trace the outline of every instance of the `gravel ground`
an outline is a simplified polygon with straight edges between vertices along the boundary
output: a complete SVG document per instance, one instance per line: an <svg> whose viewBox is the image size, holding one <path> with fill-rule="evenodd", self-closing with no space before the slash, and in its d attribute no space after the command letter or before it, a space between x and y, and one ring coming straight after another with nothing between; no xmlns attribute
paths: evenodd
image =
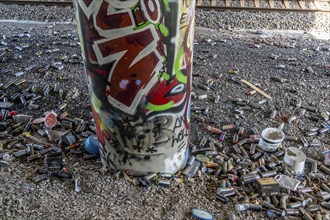
<svg viewBox="0 0 330 220"><path fill-rule="evenodd" d="M70 7L52 6L45 6L39 5L35 6L33 5L14 5L0 4L0 19L10 19L25 20L29 20L48 21L53 22L58 21L56 22L63 21L73 21L74 17L74 14L73 7L69 6Z"/></svg>
<svg viewBox="0 0 330 220"><path fill-rule="evenodd" d="M231 1L231 6L238 7L240 6L240 1Z"/></svg>
<svg viewBox="0 0 330 220"><path fill-rule="evenodd" d="M202 5L209 6L211 5L211 2L206 0L202 0Z"/></svg>
<svg viewBox="0 0 330 220"><path fill-rule="evenodd" d="M330 13L317 14L307 13L253 13L242 11L243 12L226 11L221 13L214 11L197 11L196 18L196 26L207 27L213 29L243 28L250 29L271 29L294 30L301 30L311 32L326 32L328 37L330 34Z"/></svg>
<svg viewBox="0 0 330 220"><path fill-rule="evenodd" d="M222 6L226 6L225 3L225 1L217 0L217 5ZM203 5L207 5L211 3L207 3L211 1L205 1L204 0Z"/></svg>
<svg viewBox="0 0 330 220"><path fill-rule="evenodd" d="M275 1L275 7L281 8L285 8L285 6L283 2L281 1Z"/></svg>
<svg viewBox="0 0 330 220"><path fill-rule="evenodd" d="M266 8L270 7L270 6L267 0L260 0L260 7Z"/></svg>
<svg viewBox="0 0 330 220"><path fill-rule="evenodd" d="M210 109L204 125L196 119L202 114L192 110L191 142L197 146L202 138L213 136L210 132L205 131L204 126L209 125L220 128L224 125L234 122L245 128L250 135L253 126L260 131L266 127L277 126L298 111L294 104L301 98L303 107L310 106L322 111L329 111L330 63L329 41L317 40L306 34L291 32L264 32L260 35L252 31L230 30L234 28L256 28L313 31L329 31L329 15L282 13L214 12L197 11L196 19L197 25L215 29L213 30L198 28L196 32L196 42L194 56L194 91L195 95L208 94L210 98L202 100L194 100L192 109L208 105ZM0 169L0 219L181 219L192 219L191 210L197 207L207 210L212 213L215 219L225 219L234 213L238 219L266 219L264 212L245 212L239 213L234 211L235 199L226 205L217 200L214 196L220 180L211 175L185 180L182 184L180 178L173 182L172 187L168 188L152 185L150 189L134 186L135 180L128 176L123 177L118 173L111 175L102 175L99 171L101 164L99 159L87 161L78 156L66 154L65 162L71 171L81 176L83 181L83 190L79 193L74 192L74 181L52 178L35 185L28 176L41 166L39 162L28 163L23 159L11 161L8 167ZM19 77L28 81L17 87L11 86L6 92L13 94L36 83L40 89L58 82L65 95L74 88L78 88L79 94L65 109L71 116L91 120L88 96L76 33L74 25L49 24L43 25L29 24L1 23L0 36L5 35L7 39L1 40L9 45L0 45L0 55L7 46L6 54L0 56L0 84L16 79L15 73L23 71L24 75ZM73 12L71 7L64 8L36 6L10 6L0 4L0 19L20 19L46 21L73 21ZM233 98L242 98L254 103L263 99L261 95L247 96L248 87L234 83L228 79L231 75L226 72L233 67L239 68L238 76L256 84L272 96L273 100L262 104L261 108L243 112L245 118L235 119L233 112L236 107L229 100ZM39 117L46 111L55 109L66 100L51 92L37 101L38 109L24 109L17 103L14 108L20 112ZM286 124L284 130L286 134L302 137L306 128L316 127L320 124L305 117L301 117L292 124ZM330 138L328 134L317 137L322 143L322 148L304 148L305 153L309 156L322 161L322 151L330 146ZM63 70L50 69L48 73L36 71L52 62L60 61L61 56L78 57L78 63L65 62ZM197 84L209 81L214 81L209 93L199 88ZM279 117L271 120L269 116L272 109L277 109ZM220 94L220 104L213 103L213 94ZM274 76L285 79L284 84L269 79ZM285 142L285 146L299 146L300 142ZM35 68L30 71L23 70L32 64L36 64ZM309 66L314 70L313 74L303 70ZM269 58L272 53L280 57L276 60ZM254 43L260 44L261 48L251 48ZM232 138L233 132L229 132L228 144ZM287 61L294 56L298 61ZM284 69L277 68L279 64L285 65ZM310 143L313 137L307 138ZM14 47L19 45L22 50ZM294 48L289 47L294 44Z"/></svg>
<svg viewBox="0 0 330 220"><path fill-rule="evenodd" d="M330 35L330 13L323 13L319 14L309 13L254 13L243 11L239 12L227 11L222 12L212 11L205 11L197 10L196 17L196 25L213 29L233 28L262 29L300 30L312 32L326 32L329 37ZM60 21L73 21L74 19L73 7L59 7L19 5L6 5L0 4L0 19L36 20L41 21L59 22ZM275 7L285 7L281 1L275 1ZM245 3L247 7L254 7L253 3L249 1ZM289 3L298 6L296 1L292 2ZM203 4L210 4L210 1L204 1ZM220 1L221 5L224 6L224 1ZM261 5L266 2L261 1ZM35 13L30 13L32 11Z"/></svg>
<svg viewBox="0 0 330 220"><path fill-rule="evenodd" d="M315 8L315 5L310 1L306 1L305 4L307 8Z"/></svg>
<svg viewBox="0 0 330 220"><path fill-rule="evenodd" d="M297 0L293 0L291 1L290 2L290 7L293 8L300 8L299 4Z"/></svg>
<svg viewBox="0 0 330 220"><path fill-rule="evenodd" d="M297 108L291 104L298 98L302 98L302 106L314 107L322 111L330 110L329 99L329 41L316 40L305 34L275 33L264 32L260 35L244 31L217 31L197 28L194 61L194 91L195 95L208 94L209 98L205 100L194 100L192 109L208 105L210 109L205 124L220 128L224 125L234 122L245 127L248 132L254 127L260 131L266 127L279 125L281 118L269 119L271 109L276 109L283 118L294 115ZM234 213L238 219L265 219L264 212L246 212L238 213L234 211L235 200L225 205L215 199L214 195L220 180L211 175L185 180L182 184L179 177L170 188L159 187L152 184L150 189L135 186L131 177L120 178L118 173L111 175L101 175L99 171L101 165L99 160L86 161L77 156L66 154L66 163L71 171L83 178L83 190L79 193L75 193L73 181L54 178L35 184L27 176L40 166L40 163L26 163L24 159L11 161L9 166L0 170L0 219L145 219L192 219L191 210L197 207L207 210L213 214L215 219L225 219ZM71 102L65 110L73 117L78 117L87 120L91 118L88 106L87 89L81 63L64 63L64 70L52 70L47 74L35 71L53 61L57 61L64 55L70 57L80 54L74 25L47 25L1 23L1 36L5 34L7 46L2 45L1 48L11 48L2 56L0 82L5 83L16 78L15 73L22 70L26 73L21 77L28 81L17 87L11 87L7 92L13 93L18 90L28 87L35 83L41 88L48 84L59 83L66 94L72 87L76 87L81 95ZM228 79L228 70L235 66L240 70L238 76L258 85L273 97L273 101L263 104L260 110L246 111L243 119L235 119L233 112L235 108L229 100L233 98L249 99L252 104L263 99L260 95L246 96L247 87L235 83ZM57 108L64 100L51 93L35 103L41 106L36 110L23 109L18 103L15 107L17 111L40 117L44 111ZM319 124L310 120L306 117L302 117L294 124L286 124L284 130L287 134L301 137L305 128L319 126ZM197 145L204 136L211 137L210 133L203 129L204 125L197 121L196 116L202 116L193 110L191 128L191 142ZM322 160L321 153L325 148L329 148L330 138L327 134L317 138L322 141L322 148L309 148L304 149L308 156ZM210 92L198 88L198 84L209 80L215 81ZM213 101L212 94L219 94L221 102L216 105ZM283 84L270 80L274 76L286 79ZM23 69L32 64L38 65L34 70L24 71ZM21 51L14 46L21 46L27 43L31 45ZM286 146L299 146L299 142L285 142ZM273 53L280 56L276 61L268 57ZM309 66L313 69L314 73L302 71ZM44 52L56 48L60 49L49 54ZM251 48L254 43L261 44L260 48ZM280 64L286 65L284 70L276 67ZM293 56L297 61L286 61ZM295 43L294 49L287 47ZM35 55L39 51L43 51L41 55Z"/></svg>
<svg viewBox="0 0 330 220"><path fill-rule="evenodd" d="M251 1L245 1L245 6L248 7L255 7L255 3Z"/></svg>

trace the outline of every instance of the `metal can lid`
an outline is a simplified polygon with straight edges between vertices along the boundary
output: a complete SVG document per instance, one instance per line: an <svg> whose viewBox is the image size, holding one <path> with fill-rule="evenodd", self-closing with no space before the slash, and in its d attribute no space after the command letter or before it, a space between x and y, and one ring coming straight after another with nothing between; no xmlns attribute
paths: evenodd
<svg viewBox="0 0 330 220"><path fill-rule="evenodd" d="M192 215L197 218L203 220L212 220L213 218L213 216L208 212L204 210L197 208L196 208L192 210Z"/></svg>
<svg viewBox="0 0 330 220"><path fill-rule="evenodd" d="M212 162L212 159L202 154L197 154L196 157L197 160L204 163Z"/></svg>
<svg viewBox="0 0 330 220"><path fill-rule="evenodd" d="M46 127L51 128L55 126L57 122L57 115L55 113L51 112L52 113L47 114L45 118L45 123Z"/></svg>

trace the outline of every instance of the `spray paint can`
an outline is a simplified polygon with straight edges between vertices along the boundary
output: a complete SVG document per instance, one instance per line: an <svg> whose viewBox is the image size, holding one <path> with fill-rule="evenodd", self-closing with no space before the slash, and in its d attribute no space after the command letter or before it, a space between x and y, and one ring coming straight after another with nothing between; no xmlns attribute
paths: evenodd
<svg viewBox="0 0 330 220"><path fill-rule="evenodd" d="M323 152L324 158L324 164L328 166L330 165L330 150L328 149Z"/></svg>
<svg viewBox="0 0 330 220"><path fill-rule="evenodd" d="M74 0L78 28L90 96L93 115L100 144L100 155L104 168L110 168L118 170L130 170L146 172L156 172L175 173L184 166L188 156L187 146L189 134L191 85L194 22L195 0L133 0L127 1L109 0Z"/></svg>
<svg viewBox="0 0 330 220"><path fill-rule="evenodd" d="M79 176L75 176L74 179L75 186L75 190L78 194L82 189L82 184L81 177Z"/></svg>

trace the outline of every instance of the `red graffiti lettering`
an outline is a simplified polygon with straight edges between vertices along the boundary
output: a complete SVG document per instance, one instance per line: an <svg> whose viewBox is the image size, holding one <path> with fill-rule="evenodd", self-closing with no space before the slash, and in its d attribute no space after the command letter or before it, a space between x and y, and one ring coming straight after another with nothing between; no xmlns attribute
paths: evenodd
<svg viewBox="0 0 330 220"><path fill-rule="evenodd" d="M159 22L160 20L160 8L159 1L153 0L142 0L141 3L143 13L149 22L154 23L154 24Z"/></svg>
<svg viewBox="0 0 330 220"><path fill-rule="evenodd" d="M109 2L103 2L95 17L96 28L100 35L106 38L95 41L93 47L98 63L101 65L113 63L107 78L107 87L105 92L110 102L114 105L127 113L134 113L137 105L140 100L152 87L156 83L157 79L156 75L162 67L162 57L160 54L160 48L158 48L159 34L153 25L148 25L142 28L134 29L137 28L134 19L135 14L130 10L121 10L109 13ZM135 10L144 15L142 16L152 23L160 22L160 6L158 1L152 0L142 0L140 6L141 10Z"/></svg>
<svg viewBox="0 0 330 220"><path fill-rule="evenodd" d="M153 32L151 28L147 28L137 31L132 34L117 38L105 41L96 42L96 53L100 64L107 63L110 61L115 61L115 63L111 70L108 80L110 84L108 87L108 93L112 98L129 107L130 107L140 90L144 89L156 73L156 66L159 66L161 58L157 50L157 44L158 36L156 32Z"/></svg>
<svg viewBox="0 0 330 220"><path fill-rule="evenodd" d="M112 13L108 14L108 10L109 4L108 2L104 1L101 6L96 17L96 22L97 26L103 30L107 30L112 29L127 27L132 25L132 22L130 16L128 12L124 12L118 11L120 12Z"/></svg>

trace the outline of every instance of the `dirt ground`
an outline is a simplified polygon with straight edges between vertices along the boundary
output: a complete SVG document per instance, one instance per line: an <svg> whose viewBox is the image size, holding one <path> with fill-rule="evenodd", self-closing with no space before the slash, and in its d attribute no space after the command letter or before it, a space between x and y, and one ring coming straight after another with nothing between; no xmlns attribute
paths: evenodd
<svg viewBox="0 0 330 220"><path fill-rule="evenodd" d="M278 127L281 122L285 122L284 131L289 136L303 137L307 128L321 127L321 111L330 111L329 95L330 83L330 46L329 41L314 39L309 35L301 32L239 30L222 32L196 27L194 55L193 90L196 96L207 94L208 98L200 100L193 99L191 118L191 131L190 142L198 146L203 136L218 138L204 128L208 125L219 128L232 123L245 128L247 136L252 133L252 128L256 128L260 133L265 127ZM70 171L81 176L83 184L81 193L74 192L74 181L53 177L35 185L29 175L42 166L42 161L28 163L24 158L10 161L8 166L0 168L0 219L193 219L191 212L193 208L200 208L212 213L214 219L225 219L234 215L239 219L266 219L265 212L236 212L233 207L237 201L234 197L225 205L214 197L219 185L219 178L207 174L190 179L178 178L172 181L172 187L163 187L152 184L149 189L139 186L135 186L133 178L116 173L102 175L99 171L102 165L99 159L85 160L75 154L65 153L65 162ZM65 96L74 86L79 90L79 96L69 102L65 109L72 118L76 117L91 121L88 95L75 25L71 24L35 24L1 23L0 36L5 36L0 47L0 84L5 84L17 78L27 80L18 86L11 86L6 89L1 89L0 97L4 92L9 96L35 84L40 88L57 83L64 92L62 97L57 93L51 92L35 102L38 108L28 109L21 106L20 102L15 103L14 108L18 112L31 115L35 118L42 116L44 112L55 109L66 101ZM264 99L260 94L246 95L249 88L230 79L233 75L228 73L229 69L234 67L240 69L236 75L257 85L272 97L272 101L268 101L251 110L245 110L241 117L235 116L237 107L231 100L235 98L241 98L255 104ZM306 137L309 143L315 138L321 142L321 147L307 147L303 149L307 156L323 161L322 151L330 148L330 135L326 132L323 136ZM41 67L59 60L64 54L70 58L78 56L76 63L64 62L62 71L52 68L47 73L38 71ZM297 111L308 107L315 108L318 112L309 112L288 124L288 118L297 115ZM229 130L225 145L231 146L234 130ZM285 141L284 146L301 146L301 141ZM209 106L208 116L200 114L197 108ZM207 91L200 88L198 84L206 84L207 81L211 89ZM271 119L270 114L275 108L278 112L277 117ZM215 104L214 99L215 94L219 95L219 102ZM311 120L312 115L320 118L318 122ZM33 64L37 65L31 70L23 70ZM201 123L197 117L205 117L205 122ZM284 82L278 82L271 77L281 78ZM274 55L280 56L276 59L270 58ZM300 99L302 107L297 107ZM305 70L309 66L311 71Z"/></svg>

